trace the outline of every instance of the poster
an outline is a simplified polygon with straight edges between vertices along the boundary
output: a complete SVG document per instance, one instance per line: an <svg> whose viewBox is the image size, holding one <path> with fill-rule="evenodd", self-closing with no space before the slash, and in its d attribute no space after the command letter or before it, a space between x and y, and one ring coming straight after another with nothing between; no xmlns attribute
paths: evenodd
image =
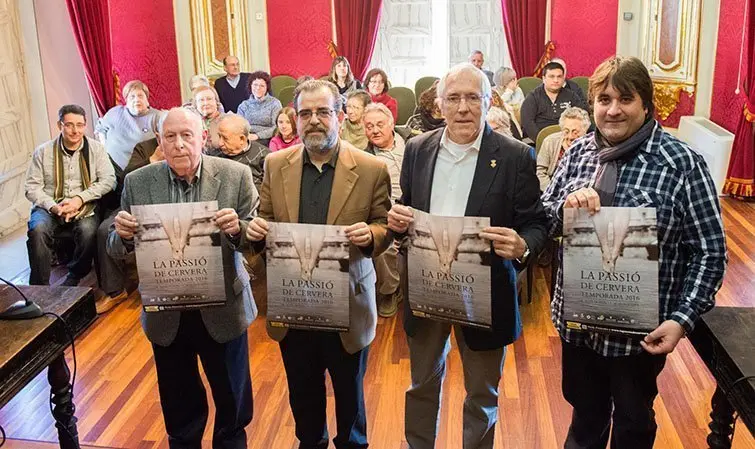
<svg viewBox="0 0 755 449"><path fill-rule="evenodd" d="M268 324L272 326L325 331L349 331L349 259L350 243L341 226L269 222L270 227L266 241L267 260Z"/></svg>
<svg viewBox="0 0 755 449"><path fill-rule="evenodd" d="M642 337L659 325L658 281L659 257L655 208L602 207L598 213L590 216L586 209L564 208L563 288L564 300L564 318L568 329L587 330L631 336Z"/></svg>
<svg viewBox="0 0 755 449"><path fill-rule="evenodd" d="M224 304L226 300L222 256L219 231L213 219L218 209L217 201L203 202L145 205L133 205L131 210L139 225L134 239L140 292L145 312L158 312L164 310L183 310Z"/></svg>
<svg viewBox="0 0 755 449"><path fill-rule="evenodd" d="M447 217L431 215L415 209L413 223L409 230L408 269L408 298L413 315L485 329L492 329L491 300L491 277L489 264L490 242L479 237L481 230L489 225L489 217Z"/></svg>

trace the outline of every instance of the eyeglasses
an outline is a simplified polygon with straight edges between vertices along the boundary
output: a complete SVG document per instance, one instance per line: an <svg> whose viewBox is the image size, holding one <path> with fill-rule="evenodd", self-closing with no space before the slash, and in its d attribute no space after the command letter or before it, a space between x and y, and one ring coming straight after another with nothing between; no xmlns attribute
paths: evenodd
<svg viewBox="0 0 755 449"><path fill-rule="evenodd" d="M70 131L74 130L74 129L78 130L82 130L86 128L86 123L72 123L68 122L70 123L63 123L62 126L66 129Z"/></svg>
<svg viewBox="0 0 755 449"><path fill-rule="evenodd" d="M308 109L298 111L297 115L300 119L304 121L308 121L312 119L313 114L316 114L319 120L325 120L330 118L335 111L331 109L322 108L315 111L307 110Z"/></svg>
<svg viewBox="0 0 755 449"><path fill-rule="evenodd" d="M444 97L444 101L453 106L458 106L461 104L462 100L465 101L468 106L480 106L484 97L476 94L462 95L457 95L453 94L448 96Z"/></svg>

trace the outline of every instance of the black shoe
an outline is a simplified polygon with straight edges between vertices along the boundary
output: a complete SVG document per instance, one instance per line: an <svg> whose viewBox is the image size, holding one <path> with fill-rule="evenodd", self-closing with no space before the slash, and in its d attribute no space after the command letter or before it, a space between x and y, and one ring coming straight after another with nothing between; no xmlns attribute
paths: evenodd
<svg viewBox="0 0 755 449"><path fill-rule="evenodd" d="M63 286L72 287L78 286L80 279L72 276L71 275L67 275L61 285Z"/></svg>

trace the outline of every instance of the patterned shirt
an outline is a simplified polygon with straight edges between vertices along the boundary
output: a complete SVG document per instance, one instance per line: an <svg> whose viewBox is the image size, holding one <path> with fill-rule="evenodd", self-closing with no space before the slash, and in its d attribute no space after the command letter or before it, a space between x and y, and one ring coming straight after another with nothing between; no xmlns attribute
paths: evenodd
<svg viewBox="0 0 755 449"><path fill-rule="evenodd" d="M650 139L642 145L637 155L621 165L614 206L627 207L656 207L659 250L659 318L661 322L670 319L680 323L688 334L700 316L714 306L714 297L722 282L727 259L724 231L716 189L703 157L656 125ZM599 162L594 132L576 141L560 162L551 183L541 197L549 218L551 236L561 235L563 227L563 205L567 195L581 188L593 186ZM563 313L563 274L560 266L551 307L552 319L562 338L571 343L590 347L599 354L610 357L637 354L643 350L638 340L620 336L566 329Z"/></svg>
<svg viewBox="0 0 755 449"><path fill-rule="evenodd" d="M198 202L200 197L201 177L202 162L200 158L200 162L195 175L190 184L182 178L176 175L173 170L169 167L167 163L165 164L170 176L170 203L183 203Z"/></svg>

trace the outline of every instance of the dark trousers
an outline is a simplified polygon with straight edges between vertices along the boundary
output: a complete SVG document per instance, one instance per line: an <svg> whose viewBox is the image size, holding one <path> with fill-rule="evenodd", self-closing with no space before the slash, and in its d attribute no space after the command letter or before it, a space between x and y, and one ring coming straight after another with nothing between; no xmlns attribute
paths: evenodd
<svg viewBox="0 0 755 449"><path fill-rule="evenodd" d="M107 252L107 241L109 236L110 228L116 215L121 209L109 210L97 230L96 271L100 288L109 295L114 296L126 290L126 284L128 277L127 264L135 264L134 252L130 252L126 259L118 260L111 257Z"/></svg>
<svg viewBox="0 0 755 449"><path fill-rule="evenodd" d="M337 333L299 330L289 330L286 336L280 343L280 347L288 382L290 403L295 422L295 433L300 442L299 449L326 449L328 445L328 434L326 422L326 399L325 370L329 372L334 389L337 427L337 436L333 439L336 449L368 448L363 383L367 362L368 346L354 354L346 352Z"/></svg>
<svg viewBox="0 0 755 449"><path fill-rule="evenodd" d="M208 405L197 362L198 355L209 383L216 410L212 448L217 449L239 449L247 447L245 428L252 420L253 404L246 331L240 336L226 343L216 343L208 333L198 311L182 312L178 333L171 345L164 347L153 344L154 356L161 404L171 449L201 449L201 441L208 417Z"/></svg>
<svg viewBox="0 0 755 449"><path fill-rule="evenodd" d="M654 400L658 393L656 379L665 364L666 356L652 355L645 352L636 355L617 357L605 357L584 346L579 346L562 341L562 386L564 398L573 406L572 420L564 446L565 449L605 449L608 442L610 425L613 418L613 429L611 433L611 449L652 449L657 429L653 407Z"/></svg>
<svg viewBox="0 0 755 449"><path fill-rule="evenodd" d="M62 218L51 215L48 211L37 207L32 210L30 219L28 223L27 246L30 268L29 285L48 285L50 280L51 262L55 241L64 233L69 233L74 242L74 251L73 256L67 266L70 277L80 279L87 275L91 268L96 244L96 235L98 220L96 214L79 220L66 223Z"/></svg>

